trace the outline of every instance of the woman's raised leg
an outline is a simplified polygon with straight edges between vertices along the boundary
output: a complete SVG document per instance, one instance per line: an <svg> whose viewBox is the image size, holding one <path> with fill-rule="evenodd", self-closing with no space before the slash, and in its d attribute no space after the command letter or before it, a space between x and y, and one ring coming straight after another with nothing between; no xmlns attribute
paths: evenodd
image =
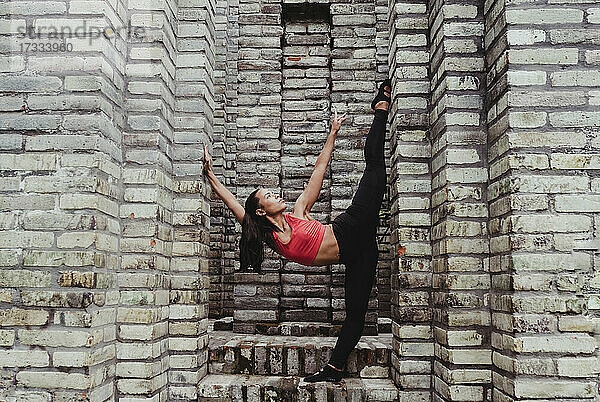
<svg viewBox="0 0 600 402"><path fill-rule="evenodd" d="M364 152L366 167L350 206L345 210L349 215L356 220L356 224L362 229L371 229L377 225L379 213L385 192L387 179L384 156L384 148L386 128L388 113L386 110L378 109L375 112L375 116L365 143Z"/></svg>

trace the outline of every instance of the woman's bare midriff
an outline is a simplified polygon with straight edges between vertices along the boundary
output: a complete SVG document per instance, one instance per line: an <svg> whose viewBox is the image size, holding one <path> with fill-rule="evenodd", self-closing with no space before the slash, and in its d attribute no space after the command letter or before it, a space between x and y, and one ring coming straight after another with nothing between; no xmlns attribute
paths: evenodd
<svg viewBox="0 0 600 402"><path fill-rule="evenodd" d="M331 224L327 224L324 236L317 254L314 260L310 265L312 266L323 265L327 265L339 263L339 248L338 243L333 231Z"/></svg>

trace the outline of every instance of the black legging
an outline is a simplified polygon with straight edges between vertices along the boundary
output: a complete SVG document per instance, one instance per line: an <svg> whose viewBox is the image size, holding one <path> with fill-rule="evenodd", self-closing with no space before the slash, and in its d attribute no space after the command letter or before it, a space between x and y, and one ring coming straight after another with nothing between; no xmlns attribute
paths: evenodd
<svg viewBox="0 0 600 402"><path fill-rule="evenodd" d="M329 362L334 367L341 369L360 338L364 327L369 298L375 276L379 252L377 247L376 234L379 213L385 192L387 179L384 156L384 144L388 112L377 108L365 145L364 152L366 167L350 206L332 221L332 227L340 249L340 262L345 263L345 305L346 317Z"/></svg>

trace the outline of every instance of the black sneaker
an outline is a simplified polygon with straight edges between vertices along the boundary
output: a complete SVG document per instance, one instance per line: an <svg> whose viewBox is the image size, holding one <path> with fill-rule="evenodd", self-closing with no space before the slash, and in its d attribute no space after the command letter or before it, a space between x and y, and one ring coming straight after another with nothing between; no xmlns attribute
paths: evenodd
<svg viewBox="0 0 600 402"><path fill-rule="evenodd" d="M376 96L372 102L370 107L374 110L377 103L381 101L386 101L391 103L391 101L390 97L385 95L384 88L387 85L390 89L390 94L391 92L391 80L389 79L385 79L380 85Z"/></svg>
<svg viewBox="0 0 600 402"><path fill-rule="evenodd" d="M340 382L343 377L343 371L336 370L327 365L319 371L308 376L304 377L304 381L309 382L318 382L322 381L333 382Z"/></svg>

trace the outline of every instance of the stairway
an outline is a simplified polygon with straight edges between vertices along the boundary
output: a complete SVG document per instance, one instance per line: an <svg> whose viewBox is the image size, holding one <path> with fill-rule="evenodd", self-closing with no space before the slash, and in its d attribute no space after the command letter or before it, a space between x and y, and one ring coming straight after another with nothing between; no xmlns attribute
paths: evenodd
<svg viewBox="0 0 600 402"><path fill-rule="evenodd" d="M398 401L398 391L389 377L390 352L392 337L390 333L377 336L363 336L348 360L346 370L347 376L340 384L326 383L306 383L302 379L305 375L315 372L327 363L336 341L336 337L322 337L236 334L226 331L211 331L210 335L209 348L209 374L198 384L198 401L224 402L229 401L313 401L317 402L338 401Z"/></svg>
<svg viewBox="0 0 600 402"><path fill-rule="evenodd" d="M205 377L199 384L199 402L210 401L217 402L234 401L267 401L271 402L290 401L307 402L350 401L354 402L371 401L398 401L398 391L390 379L374 379L348 378L339 384L325 383L306 383L296 376L267 376L225 375L213 374Z"/></svg>

